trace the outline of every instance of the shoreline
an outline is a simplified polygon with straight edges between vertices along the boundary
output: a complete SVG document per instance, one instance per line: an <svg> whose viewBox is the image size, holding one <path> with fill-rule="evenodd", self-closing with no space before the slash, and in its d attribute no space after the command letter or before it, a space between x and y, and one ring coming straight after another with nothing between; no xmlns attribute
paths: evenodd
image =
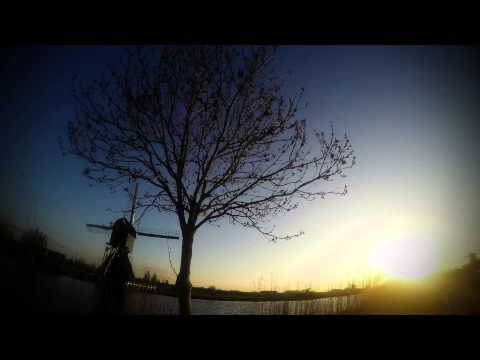
<svg viewBox="0 0 480 360"><path fill-rule="evenodd" d="M351 296L355 296L361 293L363 289L359 289L347 291L342 291L327 293L319 293L311 292L302 296L304 294L286 294L282 293L270 294L270 296L255 295L251 295L251 293L241 294L201 294L197 293L202 289L196 291L192 288L192 299L202 300L221 301L253 302L274 302L297 301L307 301L331 298L335 298ZM177 296L172 288L168 289L161 289L146 291L131 289L129 291L155 295L162 295L176 298Z"/></svg>
<svg viewBox="0 0 480 360"><path fill-rule="evenodd" d="M210 289L192 287L192 299L200 300L221 301L254 302L271 302L294 301L305 301L336 297L342 297L356 295L360 293L363 289L347 289L343 290L339 289L328 292L316 292L312 291L308 292L297 291L293 291L289 294L276 292L268 292L267 294L260 292L245 292L233 290L215 290L212 294ZM32 268L30 271L51 276L64 276L73 280L84 281L96 285L94 274L82 272L77 272L72 269L62 271L54 268ZM129 291L150 294L154 294L177 298L174 285L157 285L155 289L143 291L141 289L129 288ZM8 273L15 273L19 270L18 266L23 267L18 262L11 258L3 255L0 262Z"/></svg>

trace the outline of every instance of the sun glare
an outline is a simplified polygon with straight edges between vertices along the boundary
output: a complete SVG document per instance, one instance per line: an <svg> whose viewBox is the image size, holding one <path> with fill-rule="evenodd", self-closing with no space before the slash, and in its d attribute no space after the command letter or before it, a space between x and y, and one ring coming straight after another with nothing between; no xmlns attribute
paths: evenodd
<svg viewBox="0 0 480 360"><path fill-rule="evenodd" d="M435 255L435 248L431 241L424 240L420 240L416 238L408 237L404 237L391 240L384 241L373 248L370 254L369 263L375 269L384 273L388 276L394 278L419 279L424 277L437 270L437 263Z"/></svg>

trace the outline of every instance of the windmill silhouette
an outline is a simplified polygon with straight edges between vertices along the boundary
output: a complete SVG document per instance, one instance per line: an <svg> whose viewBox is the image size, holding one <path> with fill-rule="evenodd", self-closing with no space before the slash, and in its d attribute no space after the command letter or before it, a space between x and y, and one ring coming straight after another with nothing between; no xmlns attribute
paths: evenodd
<svg viewBox="0 0 480 360"><path fill-rule="evenodd" d="M122 311L125 298L125 290L127 282L135 278L131 264L128 256L133 250L133 246L137 236L170 239L179 239L178 234L170 232L161 232L157 233L141 231L137 231L134 226L138 191L138 184L135 180L129 220L123 217L118 219L111 225L86 224L87 228L91 231L111 232L110 239L106 244L102 262L99 268L98 279L98 284L101 290L101 300L102 312L109 311L118 312Z"/></svg>

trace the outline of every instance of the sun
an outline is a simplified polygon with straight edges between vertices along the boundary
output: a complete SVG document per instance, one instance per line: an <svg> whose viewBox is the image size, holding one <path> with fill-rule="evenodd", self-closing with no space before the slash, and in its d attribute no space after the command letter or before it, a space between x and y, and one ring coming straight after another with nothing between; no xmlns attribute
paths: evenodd
<svg viewBox="0 0 480 360"><path fill-rule="evenodd" d="M372 248L369 258L369 263L375 270L383 272L387 276L395 278L418 279L422 278L432 273L437 270L437 264L434 244L430 241L409 236L383 241Z"/></svg>

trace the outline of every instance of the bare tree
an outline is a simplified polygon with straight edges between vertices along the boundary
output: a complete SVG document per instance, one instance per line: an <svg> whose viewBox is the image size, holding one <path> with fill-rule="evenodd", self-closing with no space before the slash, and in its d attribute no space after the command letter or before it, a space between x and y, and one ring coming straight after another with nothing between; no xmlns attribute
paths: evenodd
<svg viewBox="0 0 480 360"><path fill-rule="evenodd" d="M156 273L154 273L150 280L150 284L151 283L155 285L157 285L155 284L159 281L158 280Z"/></svg>
<svg viewBox="0 0 480 360"><path fill-rule="evenodd" d="M21 243L29 249L38 253L42 251L47 248L48 238L46 234L37 229L27 231L22 235L21 239Z"/></svg>
<svg viewBox="0 0 480 360"><path fill-rule="evenodd" d="M144 282L149 283L151 280L151 275L149 270L148 269L145 273L143 278Z"/></svg>
<svg viewBox="0 0 480 360"><path fill-rule="evenodd" d="M190 267L195 233L203 225L226 217L233 223L257 230L269 240L288 239L301 233L281 236L264 227L265 222L277 214L295 209L302 199L310 200L330 194L346 194L346 186L339 191L320 189L319 184L344 175L344 170L353 166L355 158L347 135L338 140L331 129L328 134L315 132L316 140L314 149L307 147L306 121L297 117L303 91L289 98L282 95L283 79L278 76L274 63L276 48L260 46L240 49L220 46L166 46L153 48L129 50L126 64L110 69L101 79L86 86L74 85L74 95L77 106L76 117L69 125L69 144L68 151L88 161L90 166L83 173L89 178L117 189L133 179L144 183L139 199L141 208L176 214L182 233L181 263L176 283L181 314L189 314L191 305Z"/></svg>

